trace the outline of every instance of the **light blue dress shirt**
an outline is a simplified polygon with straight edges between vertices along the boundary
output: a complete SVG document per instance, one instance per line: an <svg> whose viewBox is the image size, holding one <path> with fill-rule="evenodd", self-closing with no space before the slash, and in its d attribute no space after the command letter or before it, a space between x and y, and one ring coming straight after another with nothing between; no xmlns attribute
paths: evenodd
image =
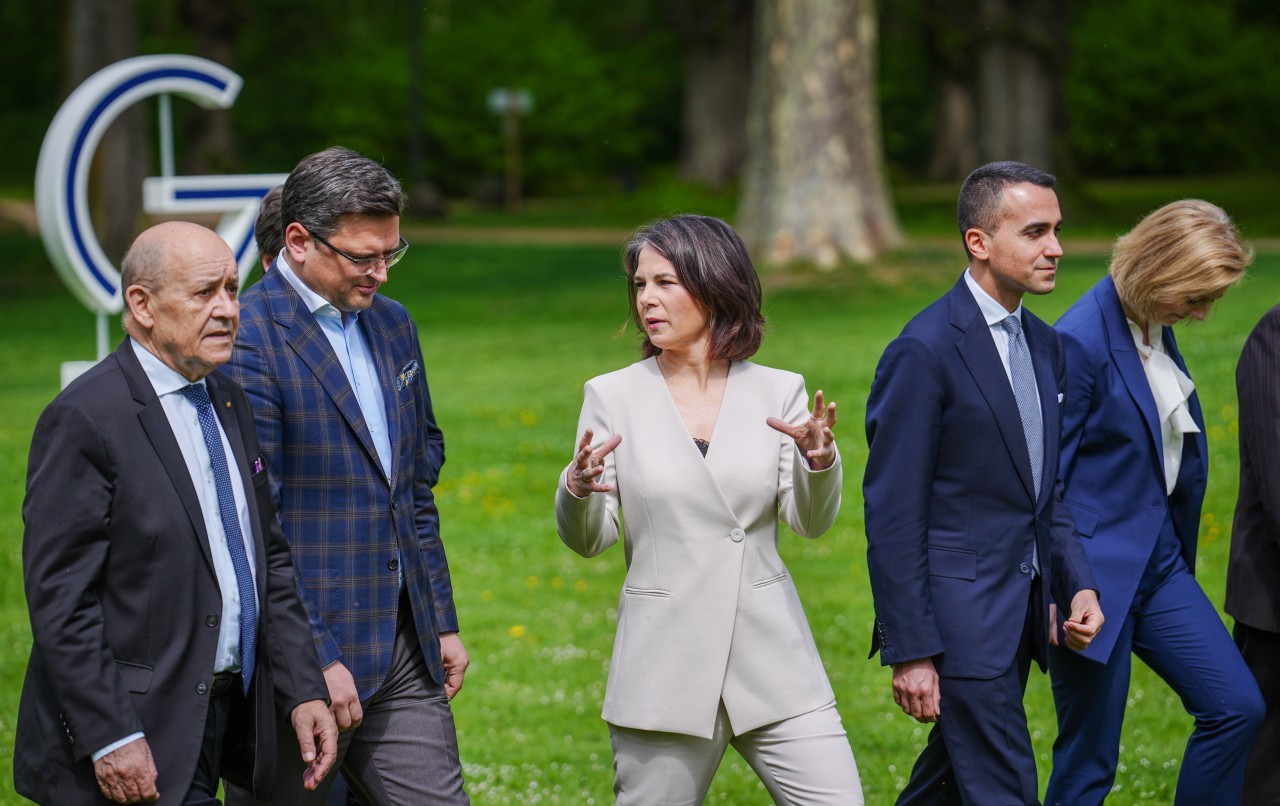
<svg viewBox="0 0 1280 806"><path fill-rule="evenodd" d="M358 312L344 313L309 288L294 272L282 253L275 265L282 275L300 296L308 309L312 312L334 351L354 392L372 438L384 475L390 480L392 454L384 398L373 357L364 333L358 325Z"/></svg>

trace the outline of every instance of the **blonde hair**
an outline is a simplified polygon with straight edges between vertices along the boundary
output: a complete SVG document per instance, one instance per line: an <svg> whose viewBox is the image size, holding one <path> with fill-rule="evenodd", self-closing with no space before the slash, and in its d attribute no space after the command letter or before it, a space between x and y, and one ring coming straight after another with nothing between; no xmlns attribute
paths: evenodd
<svg viewBox="0 0 1280 806"><path fill-rule="evenodd" d="M1219 295L1241 280L1253 258L1253 250L1243 243L1230 217L1218 206L1199 199L1185 199L1167 204L1144 217L1131 231L1117 239L1112 255L1110 270L1118 295L1134 314L1147 323L1154 320L1157 306L1171 306Z"/></svg>

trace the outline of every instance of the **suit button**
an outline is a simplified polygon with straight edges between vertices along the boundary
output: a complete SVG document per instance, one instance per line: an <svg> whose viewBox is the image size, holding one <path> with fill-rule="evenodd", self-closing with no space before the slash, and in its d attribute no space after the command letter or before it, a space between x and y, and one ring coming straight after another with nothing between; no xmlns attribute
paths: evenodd
<svg viewBox="0 0 1280 806"><path fill-rule="evenodd" d="M1031 568L1029 564L1025 563L1020 564L1019 569L1022 574L1027 574L1031 572Z"/></svg>
<svg viewBox="0 0 1280 806"><path fill-rule="evenodd" d="M399 568L399 559L393 559L389 561L387 566L389 570L393 571L397 571Z"/></svg>
<svg viewBox="0 0 1280 806"><path fill-rule="evenodd" d="M206 618L206 622L207 626L211 627L217 627L219 624L219 616L215 614L209 614Z"/></svg>
<svg viewBox="0 0 1280 806"><path fill-rule="evenodd" d="M729 536L732 541L736 543L742 542L745 537L745 532L739 528L735 528L730 532Z"/></svg>
<svg viewBox="0 0 1280 806"><path fill-rule="evenodd" d="M200 695L205 695L208 691L208 687L206 682L202 681L197 684L196 689L196 693Z"/></svg>

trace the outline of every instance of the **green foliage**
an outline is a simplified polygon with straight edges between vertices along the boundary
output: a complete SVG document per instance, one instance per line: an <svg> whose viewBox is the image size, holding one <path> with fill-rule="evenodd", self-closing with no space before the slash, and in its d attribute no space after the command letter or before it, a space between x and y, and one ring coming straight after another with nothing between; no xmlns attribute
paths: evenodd
<svg viewBox="0 0 1280 806"><path fill-rule="evenodd" d="M415 243L385 290L406 304L420 324L434 402L448 444L448 458L437 491L471 669L455 705L467 785L476 804L610 804L612 771L606 727L599 719L623 567L619 548L587 561L567 550L556 537L552 501L556 476L569 459L584 380L636 360L635 334L620 332L627 311L615 245L593 247ZM798 586L858 760L869 804L891 804L924 740L924 729L904 717L892 703L887 672L867 657L871 619L860 489L866 450L860 424L877 357L909 317L952 284L961 267L956 244L941 248L912 248L868 269L767 278L766 309L771 327L758 361L798 371L840 404L839 438L845 467L844 506L833 530L819 541L782 537L782 551ZM13 725L30 640L20 578L21 502L27 449L35 418L57 389L57 362L91 356L93 321L61 288L33 239L0 234L0 245L21 280L0 303L0 479L0 761L0 781L11 780ZM1261 257L1243 288L1228 294L1205 323L1181 328L1178 336L1204 404L1212 457L1198 571L1212 601L1220 604L1236 485L1234 364L1244 338L1261 313L1280 297L1280 257ZM1136 662L1116 789L1109 804L1169 803L1191 721L1166 686ZM1103 259L1074 257L1071 240L1056 293L1026 303L1051 322L1104 270ZM1056 732L1047 678L1033 674L1027 700L1043 788ZM714 783L708 803L765 804L767 797L744 763L730 751ZM7 787L0 787L0 805L20 802Z"/></svg>
<svg viewBox="0 0 1280 806"><path fill-rule="evenodd" d="M1280 124L1280 63L1274 55L1277 26L1235 13L1234 4L1203 0L1090 0L1073 5L1072 61L1065 80L1071 124L1067 139L1085 175L1184 175L1275 166L1280 158L1280 143L1274 135Z"/></svg>

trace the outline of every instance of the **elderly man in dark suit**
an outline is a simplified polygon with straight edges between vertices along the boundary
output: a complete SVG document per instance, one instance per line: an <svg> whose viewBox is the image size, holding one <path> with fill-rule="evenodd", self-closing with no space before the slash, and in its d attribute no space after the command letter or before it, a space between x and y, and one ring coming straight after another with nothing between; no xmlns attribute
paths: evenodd
<svg viewBox="0 0 1280 806"><path fill-rule="evenodd" d="M443 441L434 420L417 328L404 307L377 292L409 245L399 235L399 218L406 200L399 184L382 166L348 149L332 148L302 159L284 184L281 207L285 246L279 260L243 298L244 314L229 372L248 392L298 570L313 637L340 730L339 763L346 781L365 803L467 803L449 698L461 687L468 659L459 636L450 578L432 489L443 461ZM328 782L312 795L282 781L281 793L289 803L324 803ZM229 804L253 803L243 790L228 788Z"/></svg>
<svg viewBox="0 0 1280 806"><path fill-rule="evenodd" d="M1255 738L1254 750L1246 768L1243 803L1280 805L1280 768L1276 756L1280 741L1280 427L1280 306L1267 311L1246 341L1236 371L1239 411L1240 477L1239 494L1235 512L1227 580L1225 609L1235 620L1233 636L1258 683L1266 704L1266 716Z"/></svg>
<svg viewBox="0 0 1280 806"><path fill-rule="evenodd" d="M1052 176L1017 162L981 166L966 179L960 194L958 220L970 265L952 290L915 317L882 355L868 401L866 431L870 450L864 480L868 560L876 614L873 648L893 670L894 699L906 713L934 726L898 803L1038 804L1037 772L1022 700L1032 658L1045 665L1051 595L1069 614L1065 639L1073 649L1085 648L1103 622L1092 578L1070 518L1056 502L1064 363L1055 331L1022 307L1023 293L1046 294L1055 286L1061 219Z"/></svg>
<svg viewBox="0 0 1280 806"><path fill-rule="evenodd" d="M237 269L231 250L213 231L192 224L171 221L140 234L123 263L126 340L109 356L59 394L43 413L33 435L24 508L24 577L34 642L20 706L14 757L15 789L38 803L56 804L132 803L215 804L220 775L236 778L270 798L278 750L299 760L298 785L314 789L336 759L337 727L326 705L326 687L308 637L287 543L276 520L248 402L238 385L211 372L230 357L238 320ZM276 738L275 707L289 714L289 736Z"/></svg>

